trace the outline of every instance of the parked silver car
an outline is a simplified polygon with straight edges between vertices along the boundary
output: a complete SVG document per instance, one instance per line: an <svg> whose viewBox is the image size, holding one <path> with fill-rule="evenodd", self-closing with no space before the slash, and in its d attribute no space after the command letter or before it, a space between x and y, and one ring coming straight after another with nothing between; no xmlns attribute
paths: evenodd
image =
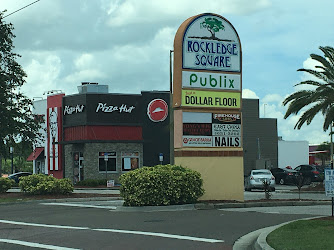
<svg viewBox="0 0 334 250"><path fill-rule="evenodd" d="M264 184L265 182L269 184L269 188L271 191L275 191L275 178L269 170L265 169L260 169L258 170L252 170L249 176L245 177L245 191L250 191L253 189L264 189Z"/></svg>

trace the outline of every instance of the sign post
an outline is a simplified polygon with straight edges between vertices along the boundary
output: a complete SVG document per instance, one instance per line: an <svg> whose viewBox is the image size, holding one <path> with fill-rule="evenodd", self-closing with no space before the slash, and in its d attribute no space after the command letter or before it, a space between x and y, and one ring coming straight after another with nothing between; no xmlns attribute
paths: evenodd
<svg viewBox="0 0 334 250"><path fill-rule="evenodd" d="M108 157L108 153L104 153L105 168L106 174L106 179L108 182L107 173L107 167Z"/></svg>
<svg viewBox="0 0 334 250"><path fill-rule="evenodd" d="M13 151L14 151L13 147L10 147L11 162L11 174L15 173L13 171Z"/></svg>
<svg viewBox="0 0 334 250"><path fill-rule="evenodd" d="M159 159L161 166L163 163L163 153L160 153L159 155Z"/></svg>
<svg viewBox="0 0 334 250"><path fill-rule="evenodd" d="M334 170L333 168L331 169L325 169L325 190L326 196L331 197L332 199L332 218L333 216L334 206L333 202L334 194Z"/></svg>

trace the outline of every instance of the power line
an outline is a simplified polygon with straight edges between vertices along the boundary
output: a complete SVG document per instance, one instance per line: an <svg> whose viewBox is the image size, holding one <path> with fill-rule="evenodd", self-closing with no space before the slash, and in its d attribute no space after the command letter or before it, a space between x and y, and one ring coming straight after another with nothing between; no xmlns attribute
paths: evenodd
<svg viewBox="0 0 334 250"><path fill-rule="evenodd" d="M36 3L37 2L41 1L39 0L36 1L25 6L7 15L2 18L5 18L25 8L26 8L31 5Z"/></svg>

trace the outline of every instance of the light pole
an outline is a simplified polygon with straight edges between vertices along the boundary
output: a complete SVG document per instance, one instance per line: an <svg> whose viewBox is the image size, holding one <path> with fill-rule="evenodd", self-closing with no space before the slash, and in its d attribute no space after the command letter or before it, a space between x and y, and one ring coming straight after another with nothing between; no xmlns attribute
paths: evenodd
<svg viewBox="0 0 334 250"><path fill-rule="evenodd" d="M333 126L333 123L331 123L330 126L330 159L331 169L333 169L333 130L332 132L333 128L332 130Z"/></svg>
<svg viewBox="0 0 334 250"><path fill-rule="evenodd" d="M11 161L11 174L15 173L13 171L13 152L14 150L12 146L10 147Z"/></svg>
<svg viewBox="0 0 334 250"><path fill-rule="evenodd" d="M172 71L172 65L173 67L172 62L172 54L174 51L175 50L170 50L170 91L171 95L173 91L172 84L172 76L173 78Z"/></svg>
<svg viewBox="0 0 334 250"><path fill-rule="evenodd" d="M330 159L331 169L333 169L333 122L331 122L330 127ZM331 197L332 203L332 218L334 215L334 198L333 196Z"/></svg>
<svg viewBox="0 0 334 250"><path fill-rule="evenodd" d="M265 108L267 104L265 102L264 105L264 119L266 117L265 114Z"/></svg>

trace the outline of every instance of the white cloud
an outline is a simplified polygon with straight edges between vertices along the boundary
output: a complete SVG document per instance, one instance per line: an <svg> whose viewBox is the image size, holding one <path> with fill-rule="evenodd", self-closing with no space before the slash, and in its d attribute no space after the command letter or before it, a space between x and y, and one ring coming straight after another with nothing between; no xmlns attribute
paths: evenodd
<svg viewBox="0 0 334 250"><path fill-rule="evenodd" d="M262 102L265 103L275 103L282 104L283 99L280 95L276 94L270 94L266 95L263 99L262 97Z"/></svg>
<svg viewBox="0 0 334 250"><path fill-rule="evenodd" d="M64 11L62 9L62 4L58 1L40 1L28 6L32 1L22 0L1 0L1 11L5 9L7 10L6 15L10 14L16 11L19 11L7 17L8 20L14 19L18 23L25 23L32 26L32 23L41 25L42 24L49 24L53 22L57 22L58 19L63 15ZM27 6L25 9L20 9L24 7Z"/></svg>
<svg viewBox="0 0 334 250"><path fill-rule="evenodd" d="M94 56L91 54L85 53L79 56L79 57L75 59L74 64L77 69L88 69L95 66L96 65L96 61L94 60Z"/></svg>
<svg viewBox="0 0 334 250"><path fill-rule="evenodd" d="M184 17L185 9L189 16L204 13L208 13L241 14L247 14L256 12L270 6L270 0L254 0L251 5L248 0L217 0L204 3L202 0L185 0L181 1L177 0L129 0L119 4L119 1L111 1L110 8L106 11L110 16L109 25L117 27L134 24L149 23L160 22L163 20L171 20L177 17Z"/></svg>
<svg viewBox="0 0 334 250"><path fill-rule="evenodd" d="M242 98L256 99L260 99L259 98L256 94L256 93L249 89L243 89L242 92Z"/></svg>
<svg viewBox="0 0 334 250"><path fill-rule="evenodd" d="M87 69L83 70L77 71L65 77L65 82L77 84L78 85L82 82L88 81L89 82L95 82L97 78L98 79L105 76L102 72L96 69Z"/></svg>
<svg viewBox="0 0 334 250"><path fill-rule="evenodd" d="M28 74L26 82L21 89L27 96L34 97L42 96L45 91L52 90L57 90L60 88L57 84L57 79L59 75L62 66L61 64L61 60L58 56L50 54L44 53L36 54L30 62L26 65L25 65L24 69Z"/></svg>

